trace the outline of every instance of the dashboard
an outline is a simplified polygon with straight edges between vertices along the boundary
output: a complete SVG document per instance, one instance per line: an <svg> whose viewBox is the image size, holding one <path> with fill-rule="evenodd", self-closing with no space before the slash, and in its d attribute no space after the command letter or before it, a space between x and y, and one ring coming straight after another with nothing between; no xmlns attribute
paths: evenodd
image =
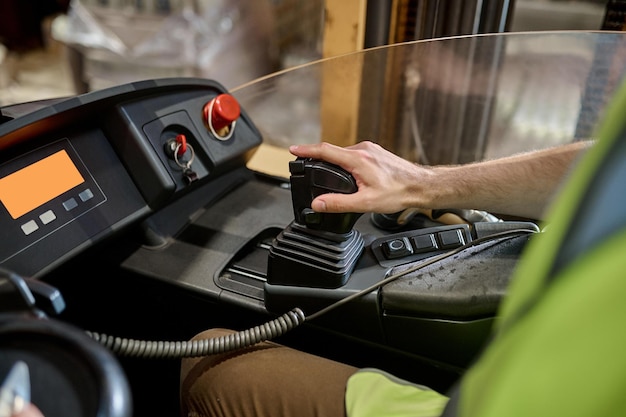
<svg viewBox="0 0 626 417"><path fill-rule="evenodd" d="M4 243L0 249L0 265L25 276L39 276L94 243L156 211L197 187L235 167L245 165L247 154L261 143L261 136L243 112L234 104L235 117L237 125L226 141L208 123L205 106L227 91L216 82L196 79L181 80L157 80L131 84L60 101L33 111L26 105L5 108L3 114L5 121L0 127L2 158L0 166L0 236ZM185 151L181 153L180 146L180 138L184 138ZM173 144L179 148L175 153L169 149ZM28 109L27 114L20 114L24 107Z"/></svg>
<svg viewBox="0 0 626 417"><path fill-rule="evenodd" d="M235 98L214 80L183 78L139 82L51 102L30 103L2 108L3 122L0 126L0 229L0 266L17 274L46 281L60 268L75 264L67 275L91 274L106 269L105 258L124 246L123 256L116 257L114 275L128 274L175 289L181 289L206 302L235 306L261 318L279 315L297 307L310 316L332 305L337 307L313 321L312 325L359 340L420 356L431 362L461 370L471 361L490 331L498 305L520 253L537 226L529 222L490 222L443 224L429 220L402 230L386 230L373 223L370 212L356 218L347 243L325 235L302 233L301 209L308 214L303 218L315 220L317 216L294 203L293 197L308 189L306 177L277 178L247 169L247 163L264 138ZM83 252L92 254L89 261L80 263ZM402 279L385 281L396 274ZM421 335L437 335L424 341Z"/></svg>

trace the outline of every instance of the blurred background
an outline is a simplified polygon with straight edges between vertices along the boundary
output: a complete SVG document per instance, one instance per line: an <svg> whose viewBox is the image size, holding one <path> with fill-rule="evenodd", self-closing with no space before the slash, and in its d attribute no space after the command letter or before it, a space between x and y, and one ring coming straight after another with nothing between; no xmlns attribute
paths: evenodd
<svg viewBox="0 0 626 417"><path fill-rule="evenodd" d="M514 31L575 30L621 30L625 7L622 1L588 0L569 1L561 0L197 0L0 0L0 105L72 95L141 79L183 76L197 76L215 79L231 89L268 74L321 58L392 43L452 35Z"/></svg>

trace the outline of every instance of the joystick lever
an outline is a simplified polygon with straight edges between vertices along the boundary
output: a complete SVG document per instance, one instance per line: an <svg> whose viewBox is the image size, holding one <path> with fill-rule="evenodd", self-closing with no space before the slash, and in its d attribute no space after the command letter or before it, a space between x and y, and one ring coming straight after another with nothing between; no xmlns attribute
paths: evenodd
<svg viewBox="0 0 626 417"><path fill-rule="evenodd" d="M299 158L289 164L294 220L273 241L269 252L267 276L267 286L289 286L325 288L338 288L346 283L364 248L364 242L360 233L353 226L362 213L316 213L311 208L311 203L315 197L327 193L353 193L359 190L353 177L340 167L323 161Z"/></svg>
<svg viewBox="0 0 626 417"><path fill-rule="evenodd" d="M295 222L313 230L318 230L338 234L349 233L362 213L316 213L311 208L311 202L319 195L327 193L340 193L347 194L356 192L358 188L352 175L339 166L324 161L307 158L299 158L289 164L292 198Z"/></svg>

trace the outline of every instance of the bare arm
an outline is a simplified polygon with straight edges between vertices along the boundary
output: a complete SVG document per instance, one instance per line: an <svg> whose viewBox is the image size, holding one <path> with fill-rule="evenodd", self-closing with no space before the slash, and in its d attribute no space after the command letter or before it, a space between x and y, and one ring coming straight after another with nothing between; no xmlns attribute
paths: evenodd
<svg viewBox="0 0 626 417"><path fill-rule="evenodd" d="M409 162L371 142L362 142L343 148L326 143L292 146L289 150L296 156L320 159L342 166L355 177L359 190L353 194L327 194L317 197L312 204L313 210L321 212L365 212L394 213L411 207L436 209L448 208L485 210L490 212L530 218L540 219L551 198L579 153L590 146L591 142L578 142L553 148L525 153L472 164L428 167Z"/></svg>

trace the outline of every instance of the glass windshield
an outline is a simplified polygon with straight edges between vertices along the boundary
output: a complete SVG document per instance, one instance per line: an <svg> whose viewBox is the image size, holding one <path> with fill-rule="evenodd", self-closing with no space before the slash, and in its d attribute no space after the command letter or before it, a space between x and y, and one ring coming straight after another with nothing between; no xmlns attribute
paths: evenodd
<svg viewBox="0 0 626 417"><path fill-rule="evenodd" d="M455 37L390 45L317 61L255 80L231 91L264 135L263 156L270 150L270 160L280 163L263 164L255 157L251 162L252 168L278 175L288 175L286 161L293 159L286 150L290 144L326 141L345 146L363 140L371 140L412 161L433 165L471 162L593 137L594 129L612 93L621 80L626 66L626 32L574 32L527 32Z"/></svg>

